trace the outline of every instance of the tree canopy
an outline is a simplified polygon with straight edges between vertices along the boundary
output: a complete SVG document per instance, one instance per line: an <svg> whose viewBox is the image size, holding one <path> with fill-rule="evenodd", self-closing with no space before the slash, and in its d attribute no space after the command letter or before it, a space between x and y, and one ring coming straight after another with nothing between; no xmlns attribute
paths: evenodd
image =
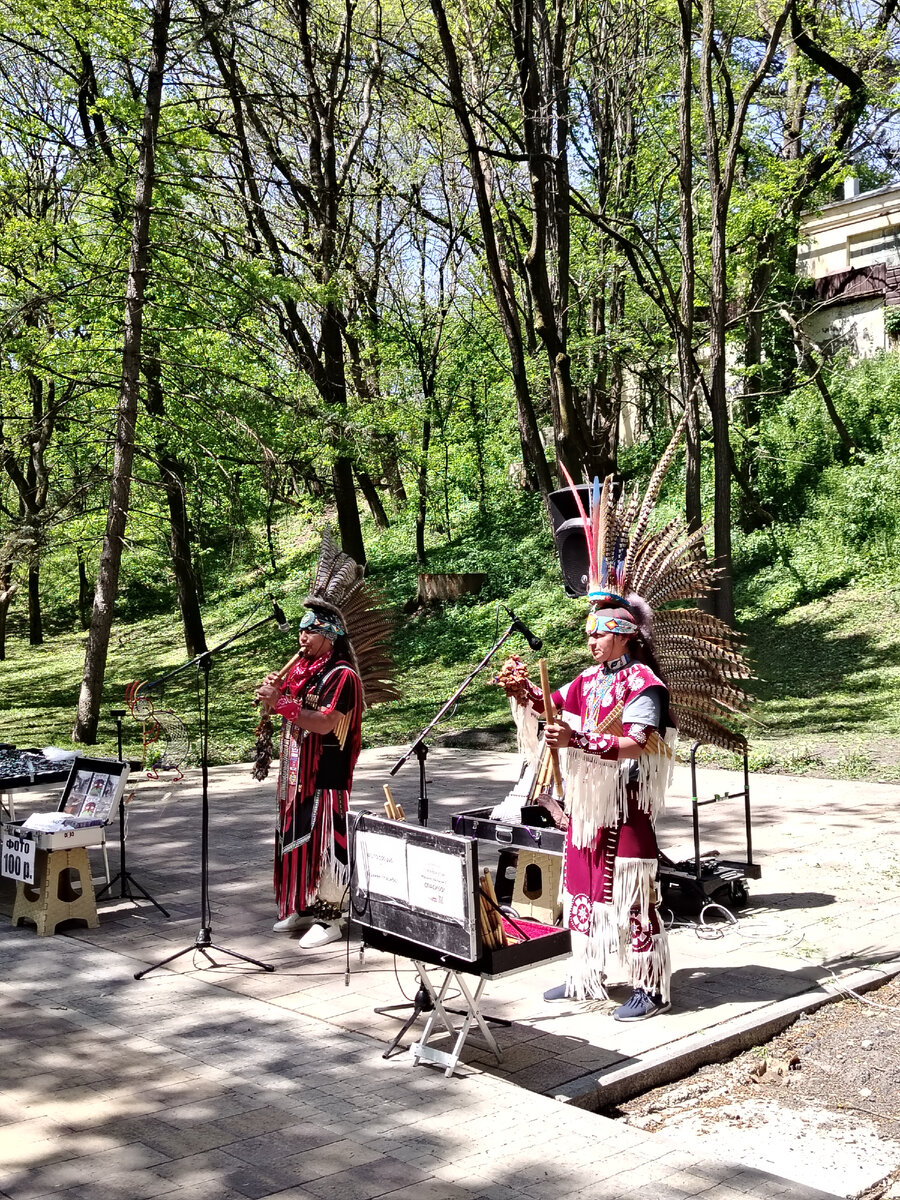
<svg viewBox="0 0 900 1200"><path fill-rule="evenodd" d="M724 569L716 610L732 619L732 533L749 536L801 505L799 477L771 457L799 406L825 406L816 436L828 443L829 464L856 465L872 438L841 417L828 385L839 364L813 353L797 331L807 300L796 257L800 213L826 201L848 171L875 187L895 176L898 0L859 6L847 0L652 0L524 0L392 3L387 0L162 0L136 5L0 0L0 656L15 594L27 604L29 641L41 644L48 600L41 573L53 569L53 610L65 603L89 634L78 736L92 740L113 613L177 597L189 652L206 648L200 603L221 562L242 556L264 575L280 571L279 517L312 503L331 509L344 549L365 562L363 508L382 530L409 508L418 566L428 567L430 530L450 537L459 513L483 512L514 486L548 496L564 466L576 477L639 469L640 452L622 458L623 440L659 444L685 409L689 413L683 501L692 524L711 520L712 549Z"/></svg>

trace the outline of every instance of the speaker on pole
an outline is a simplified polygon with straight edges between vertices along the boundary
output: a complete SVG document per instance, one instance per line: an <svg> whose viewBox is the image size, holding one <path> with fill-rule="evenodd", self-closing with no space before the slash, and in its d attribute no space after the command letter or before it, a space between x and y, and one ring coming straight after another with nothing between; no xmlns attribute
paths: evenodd
<svg viewBox="0 0 900 1200"><path fill-rule="evenodd" d="M550 493L549 508L554 539L560 563L566 595L574 597L587 595L589 579L589 557L585 531L575 498L570 487ZM590 501L590 487L586 484L577 486L578 494L585 511L589 511Z"/></svg>

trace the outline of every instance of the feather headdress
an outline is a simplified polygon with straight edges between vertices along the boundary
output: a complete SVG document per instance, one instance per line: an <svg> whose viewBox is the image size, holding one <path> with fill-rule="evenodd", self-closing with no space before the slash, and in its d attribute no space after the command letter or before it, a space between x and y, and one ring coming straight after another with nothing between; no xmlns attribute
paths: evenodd
<svg viewBox="0 0 900 1200"><path fill-rule="evenodd" d="M393 665L387 649L392 623L389 616L381 606L381 598L375 589L365 581L364 570L354 559L339 549L327 528L324 533L317 567L310 591L304 602L305 606L336 618L345 631L351 660L362 682L366 705L397 698L398 693L393 683Z"/></svg>
<svg viewBox="0 0 900 1200"><path fill-rule="evenodd" d="M594 608L624 603L633 612L642 636L659 664L669 688L671 708L681 734L697 740L739 752L747 741L732 725L749 704L751 699L736 680L749 678L751 673L742 651L743 645L734 629L711 614L682 602L703 599L714 589L718 572L706 554L704 544L706 527L690 532L683 518L677 518L657 529L650 529L651 518L665 477L677 450L687 420L683 417L641 497L637 486L630 495L615 494L611 475L601 485L596 477L589 491L590 512L567 472L566 477L581 518L588 550L588 596Z"/></svg>

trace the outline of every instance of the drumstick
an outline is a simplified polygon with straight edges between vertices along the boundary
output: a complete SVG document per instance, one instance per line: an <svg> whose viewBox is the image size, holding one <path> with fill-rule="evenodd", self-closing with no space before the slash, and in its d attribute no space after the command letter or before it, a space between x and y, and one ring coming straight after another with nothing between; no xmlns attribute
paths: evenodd
<svg viewBox="0 0 900 1200"><path fill-rule="evenodd" d="M496 938L494 928L490 916L490 910L484 895L479 893L480 917L480 923L483 943L489 948L496 948Z"/></svg>
<svg viewBox="0 0 900 1200"><path fill-rule="evenodd" d="M502 917L499 911L499 903L489 869L485 867L482 878L482 887L489 903L491 920L495 933L501 945L508 945L508 939L502 923Z"/></svg>
<svg viewBox="0 0 900 1200"><path fill-rule="evenodd" d="M548 721L553 721L555 717L555 712L551 697L548 672L546 660L542 658L539 662L539 666L545 718ZM560 795L562 791L562 779L559 764L558 749L551 748L551 759L554 783Z"/></svg>

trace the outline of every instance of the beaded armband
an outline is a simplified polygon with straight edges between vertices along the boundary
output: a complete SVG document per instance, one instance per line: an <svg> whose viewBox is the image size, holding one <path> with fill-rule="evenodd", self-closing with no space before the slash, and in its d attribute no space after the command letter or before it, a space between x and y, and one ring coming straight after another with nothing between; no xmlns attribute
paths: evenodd
<svg viewBox="0 0 900 1200"><path fill-rule="evenodd" d="M634 723L626 726L623 731L625 736L642 746L646 745L650 734L652 730L651 726Z"/></svg>

